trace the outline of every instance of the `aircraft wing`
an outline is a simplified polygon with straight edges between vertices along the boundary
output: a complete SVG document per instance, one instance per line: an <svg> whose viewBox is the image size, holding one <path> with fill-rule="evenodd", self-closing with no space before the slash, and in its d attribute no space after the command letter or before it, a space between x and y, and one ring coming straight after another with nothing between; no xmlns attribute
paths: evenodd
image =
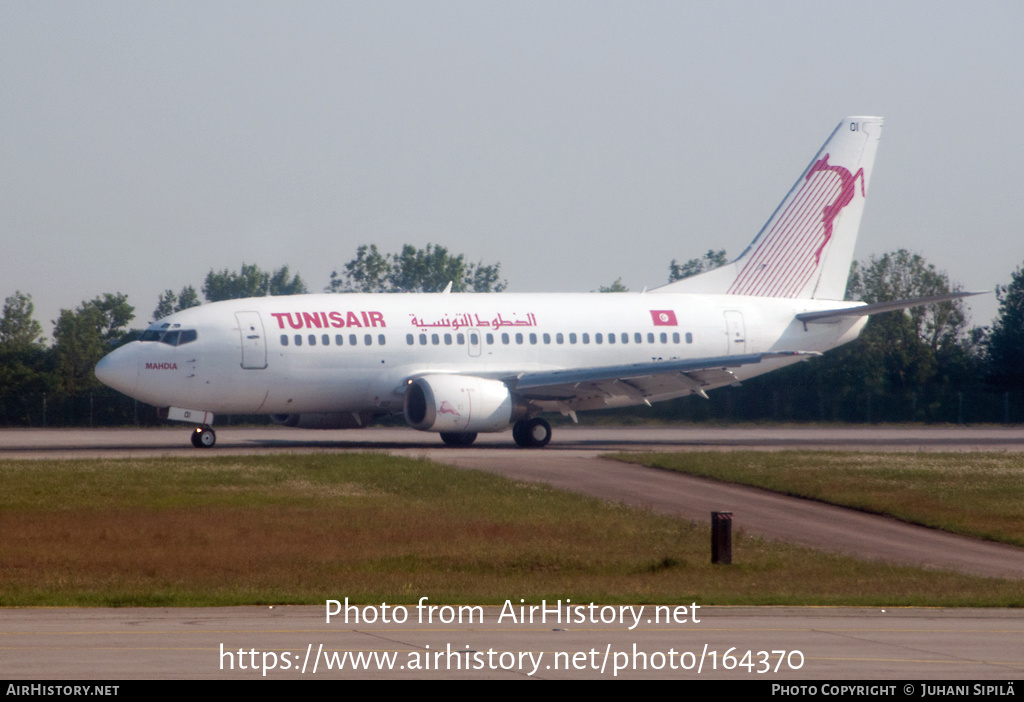
<svg viewBox="0 0 1024 702"><path fill-rule="evenodd" d="M730 368L759 363L766 359L821 355L816 352L795 351L732 355L706 358L671 360L588 368L527 372L505 381L516 395L531 400L579 403L622 396L636 402L646 402L646 398L673 394L680 395L690 392L704 396L704 386L719 386L735 381Z"/></svg>

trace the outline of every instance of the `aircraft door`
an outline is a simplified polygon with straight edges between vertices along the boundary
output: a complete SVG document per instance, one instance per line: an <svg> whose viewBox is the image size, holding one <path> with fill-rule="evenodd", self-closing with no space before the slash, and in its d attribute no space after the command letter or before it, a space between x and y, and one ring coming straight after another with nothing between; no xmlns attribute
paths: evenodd
<svg viewBox="0 0 1024 702"><path fill-rule="evenodd" d="M244 311L235 313L239 326L241 346L241 367L245 369L265 369L267 365L267 353L264 335L264 329L260 315L257 311Z"/></svg>
<svg viewBox="0 0 1024 702"><path fill-rule="evenodd" d="M724 312L726 325L727 345L727 354L742 354L746 352L746 332L744 320L742 312L737 310L728 310Z"/></svg>

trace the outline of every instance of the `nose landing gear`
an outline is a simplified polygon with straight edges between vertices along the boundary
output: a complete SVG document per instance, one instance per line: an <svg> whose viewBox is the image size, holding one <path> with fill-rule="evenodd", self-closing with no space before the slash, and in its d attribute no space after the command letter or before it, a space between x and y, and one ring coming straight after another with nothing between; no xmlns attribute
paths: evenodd
<svg viewBox="0 0 1024 702"><path fill-rule="evenodd" d="M191 442L194 447L199 448L209 448L214 446L216 442L216 436L214 430L210 427L205 425L196 427L191 434Z"/></svg>

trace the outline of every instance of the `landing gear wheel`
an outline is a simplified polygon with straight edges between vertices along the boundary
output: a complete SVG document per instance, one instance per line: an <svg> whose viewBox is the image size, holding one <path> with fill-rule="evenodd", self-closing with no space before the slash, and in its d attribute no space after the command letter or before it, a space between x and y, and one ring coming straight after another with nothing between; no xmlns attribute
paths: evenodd
<svg viewBox="0 0 1024 702"><path fill-rule="evenodd" d="M548 444L552 435L550 424L542 418L536 417L531 419L516 422L513 427L513 437L517 445L524 448L541 448Z"/></svg>
<svg viewBox="0 0 1024 702"><path fill-rule="evenodd" d="M216 436L214 430L209 427L196 427L191 436L191 442L194 447L199 448L209 448L214 446L216 441Z"/></svg>
<svg viewBox="0 0 1024 702"><path fill-rule="evenodd" d="M442 440L446 445L456 447L463 447L470 446L477 439L477 433L464 433L442 432L440 434Z"/></svg>

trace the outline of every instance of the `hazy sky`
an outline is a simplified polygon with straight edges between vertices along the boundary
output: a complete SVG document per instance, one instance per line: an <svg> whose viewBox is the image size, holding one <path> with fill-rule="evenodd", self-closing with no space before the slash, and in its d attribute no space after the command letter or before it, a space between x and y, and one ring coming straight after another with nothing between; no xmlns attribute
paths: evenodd
<svg viewBox="0 0 1024 702"><path fill-rule="evenodd" d="M104 292L126 292L143 327L164 289L201 284L207 272L254 262L267 270L287 264L318 292L363 242L388 251L432 242L486 263L499 262L512 291L589 291L620 278L633 290L666 282L670 260L694 258L713 246L736 256L751 240L839 120L847 114L882 115L887 119L856 254L859 259L903 247L919 253L968 289L992 289L1024 262L1022 171L1011 163L1024 155L1024 54L1019 45L1024 9L1022 2L600 2L485 2L60 2L4 0L0 10L0 300L18 289L31 294L46 332L59 312ZM972 300L974 324L989 324L997 309L993 295Z"/></svg>

